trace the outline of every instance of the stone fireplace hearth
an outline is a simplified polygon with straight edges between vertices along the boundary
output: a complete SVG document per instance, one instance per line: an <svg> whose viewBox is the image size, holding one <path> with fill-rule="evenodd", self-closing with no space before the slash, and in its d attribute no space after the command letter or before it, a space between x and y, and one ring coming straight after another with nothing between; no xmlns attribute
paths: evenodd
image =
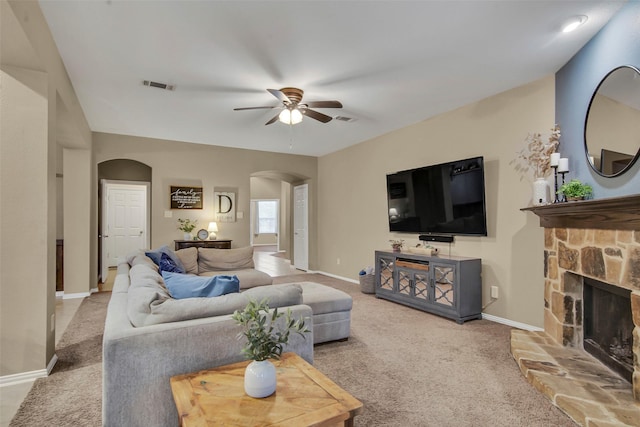
<svg viewBox="0 0 640 427"><path fill-rule="evenodd" d="M532 211L539 216L545 239L544 266L544 332L513 331L511 351L526 378L580 425L588 426L621 425L640 426L640 196L557 204L523 209ZM631 385L584 350L583 290L585 277L631 291L630 309L633 322L633 368Z"/></svg>

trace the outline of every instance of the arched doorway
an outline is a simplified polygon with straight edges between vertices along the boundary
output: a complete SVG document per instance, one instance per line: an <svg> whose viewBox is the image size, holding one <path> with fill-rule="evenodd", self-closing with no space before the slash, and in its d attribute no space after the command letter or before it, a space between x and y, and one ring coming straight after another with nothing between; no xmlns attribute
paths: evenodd
<svg viewBox="0 0 640 427"><path fill-rule="evenodd" d="M129 205L131 211L136 211L138 207L129 204L134 203L144 203L143 224L144 231L139 234L148 247L151 230L150 211L152 168L144 163L128 159L115 159L102 162L98 164L98 228L100 235L98 241L98 270L101 283L106 280L106 272L109 267L106 256L107 238L102 232L103 228L106 224L105 211L108 206L104 206L105 191L114 191L114 194L124 194L123 204L125 211ZM145 201L136 201L142 193ZM136 197L125 197L130 194ZM121 250L126 250L120 245Z"/></svg>

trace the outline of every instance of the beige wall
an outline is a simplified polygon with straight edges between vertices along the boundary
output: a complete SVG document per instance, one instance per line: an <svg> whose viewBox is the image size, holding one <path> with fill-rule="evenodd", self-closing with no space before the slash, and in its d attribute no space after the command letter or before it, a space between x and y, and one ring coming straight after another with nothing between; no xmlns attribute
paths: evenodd
<svg viewBox="0 0 640 427"><path fill-rule="evenodd" d="M60 215L57 200L58 145L89 149L91 142L90 131L39 6L35 1L0 1L2 103L0 113L2 156L0 204L1 208L0 295L1 304L0 325L0 376L19 375L30 372L34 375L41 375L54 359L55 331L52 319L55 309L55 247ZM87 244L83 249L86 264L90 258L91 247ZM89 236L90 228L83 231ZM71 265L66 268L73 270L75 266Z"/></svg>
<svg viewBox="0 0 640 427"><path fill-rule="evenodd" d="M483 304L485 313L539 327L543 327L543 234L535 215L518 210L531 204L531 183L522 180L509 163L529 132L546 132L554 125L554 77L548 77L408 127L393 132L320 158L318 165L319 186L318 195L318 270L354 279L362 268L374 264L374 250L389 248L388 239L403 238L410 246L419 243L417 234L389 233L387 220L386 173L480 155L484 155L488 222L488 237L456 237L450 253L457 255L482 258L483 272ZM500 298L491 304L489 286L499 286ZM449 253L447 244L436 244L442 252Z"/></svg>
<svg viewBox="0 0 640 427"><path fill-rule="evenodd" d="M233 188L237 190L236 199L237 211L243 212L244 218L232 223L218 223L218 239L233 239L233 247L248 246L250 239L250 205L251 194L250 183L251 175L263 171L278 171L297 176L305 176L310 186L310 204L314 203L317 174L317 161L315 157L291 155L153 139L101 133L95 133L93 137L95 159L96 163L117 158L125 158L139 161L146 164L152 168L151 246L155 247L166 244L173 246L173 240L182 238L182 232L176 228L177 218L187 218L198 220L198 228L205 228L214 217L213 193L215 187ZM164 212L170 210L169 197L169 189L170 185L195 185L203 187L203 210L172 210L172 218L164 218ZM315 213L311 213L310 222L310 264L315 266Z"/></svg>
<svg viewBox="0 0 640 427"><path fill-rule="evenodd" d="M96 276L92 272L93 259L87 248L91 247L92 236L97 233L88 233L87 230L91 230L92 183L91 150L64 149L63 197L65 210L64 221L64 255L66 263L74 266L74 268L64 269L64 297L88 295L92 288L97 288Z"/></svg>

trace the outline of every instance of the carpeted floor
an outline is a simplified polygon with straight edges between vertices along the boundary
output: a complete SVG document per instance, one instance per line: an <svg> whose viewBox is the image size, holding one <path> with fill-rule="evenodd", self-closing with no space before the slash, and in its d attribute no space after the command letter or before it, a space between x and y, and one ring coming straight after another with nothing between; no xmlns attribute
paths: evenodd
<svg viewBox="0 0 640 427"><path fill-rule="evenodd" d="M523 378L509 352L510 327L483 320L470 321L464 325L361 293L358 285L316 274L275 277L274 282L316 281L343 290L354 297L351 336L348 341L323 344L315 347L315 367L364 403L364 411L355 420L356 426L574 426L573 422ZM90 295L82 304L61 340L56 351L60 360L49 377L37 381L12 421L11 426L101 426L101 339L109 292Z"/></svg>

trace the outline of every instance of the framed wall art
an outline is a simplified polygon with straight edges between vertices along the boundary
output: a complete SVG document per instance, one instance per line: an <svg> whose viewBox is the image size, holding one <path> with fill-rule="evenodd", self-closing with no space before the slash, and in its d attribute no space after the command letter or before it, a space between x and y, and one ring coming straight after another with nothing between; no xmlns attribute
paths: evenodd
<svg viewBox="0 0 640 427"><path fill-rule="evenodd" d="M236 192L214 191L214 211L217 222L236 222Z"/></svg>
<svg viewBox="0 0 640 427"><path fill-rule="evenodd" d="M184 186L170 186L170 209L203 209L203 191L202 187Z"/></svg>

